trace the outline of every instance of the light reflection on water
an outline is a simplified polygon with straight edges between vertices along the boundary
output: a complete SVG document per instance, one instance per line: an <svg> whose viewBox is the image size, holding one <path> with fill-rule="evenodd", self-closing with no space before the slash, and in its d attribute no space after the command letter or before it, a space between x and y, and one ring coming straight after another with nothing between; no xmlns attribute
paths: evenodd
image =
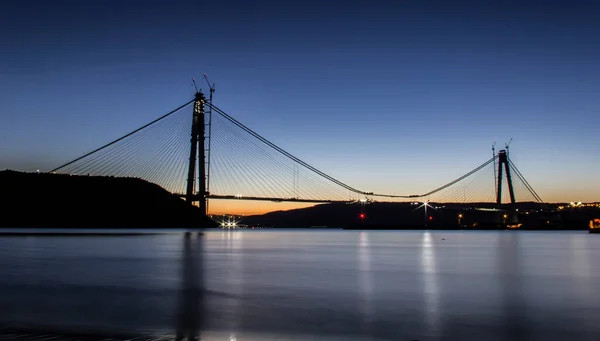
<svg viewBox="0 0 600 341"><path fill-rule="evenodd" d="M361 312L363 316L363 323L370 324L373 320L372 300L373 288L373 284L370 253L369 234L363 231L359 235L360 238L358 252L358 263L359 283L359 287L361 303Z"/></svg>
<svg viewBox="0 0 600 341"><path fill-rule="evenodd" d="M336 231L299 231L211 231L204 234L184 233L132 236L0 237L0 324L61 330L122 331L165 333L182 338L208 340L361 340L599 340L600 295L596 293L600 283L600 267L594 260L600 256L600 238L582 233L530 232Z"/></svg>
<svg viewBox="0 0 600 341"><path fill-rule="evenodd" d="M243 297L244 291L244 275L243 271L244 263L244 256L243 249L244 235L235 231L227 231L221 233L221 239L225 244L225 252L223 255L226 261L223 281L221 284L231 295L232 297L224 300L224 307L227 312L224 319L227 323L228 328L232 334L229 339L236 339L235 333L241 326L241 322L242 315L235 313L244 308L241 305L242 301L239 297Z"/></svg>
<svg viewBox="0 0 600 341"><path fill-rule="evenodd" d="M424 287L423 292L425 296L425 302L426 302L424 311L428 327L428 332L434 335L439 335L439 299L437 271L436 266L435 249L433 243L432 233L428 231L424 232L422 237L421 260Z"/></svg>

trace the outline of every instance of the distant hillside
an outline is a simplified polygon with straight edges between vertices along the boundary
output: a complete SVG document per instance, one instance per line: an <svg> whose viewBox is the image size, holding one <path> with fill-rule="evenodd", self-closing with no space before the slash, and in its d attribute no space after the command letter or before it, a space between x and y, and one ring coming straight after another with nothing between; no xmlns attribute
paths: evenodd
<svg viewBox="0 0 600 341"><path fill-rule="evenodd" d="M430 203L438 209L429 208L425 217L424 209L409 203L377 202L366 205L364 209L365 217L364 221L358 218L361 212L360 204L322 204L311 207L293 210L272 212L260 215L246 217L242 222L251 226L259 226L301 228L317 226L321 227L344 228L409 228L420 229L425 227L425 222L427 218L427 228L453 229L460 228L458 214L462 214L460 224L480 228L505 228L503 214L508 213L507 223L522 223L525 229L573 229L582 230L587 228L590 212L584 211L569 214L563 213L559 214L555 210L556 205L525 202L515 204L513 208L519 210L511 213L508 205L504 206L508 211L476 210L472 207L491 209L497 205L489 203L470 204L442 203Z"/></svg>
<svg viewBox="0 0 600 341"><path fill-rule="evenodd" d="M0 227L43 227L66 228L188 228L215 227L215 223L208 219L198 208L187 203L159 186L140 179L87 176L77 176L42 173L26 173L11 171L0 171Z"/></svg>
<svg viewBox="0 0 600 341"><path fill-rule="evenodd" d="M301 209L273 212L258 216L245 217L243 223L251 225L265 225L273 227L299 227L324 226L338 228L358 227L362 224L371 226L404 227L422 228L424 224L424 208L417 209L418 205L412 205L408 203L376 202L364 206L365 219L361 222L359 218L361 211L361 204L323 204ZM433 218L428 222L429 226L444 222L456 223L454 211L450 214L444 210L434 210L430 208L427 215Z"/></svg>

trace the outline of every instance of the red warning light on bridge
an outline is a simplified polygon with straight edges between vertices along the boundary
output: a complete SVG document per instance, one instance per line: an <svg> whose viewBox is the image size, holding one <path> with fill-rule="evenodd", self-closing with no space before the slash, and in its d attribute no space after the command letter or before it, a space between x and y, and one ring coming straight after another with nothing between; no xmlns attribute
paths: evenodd
<svg viewBox="0 0 600 341"><path fill-rule="evenodd" d="M363 213L362 213L359 215L360 219L363 219L367 216Z"/></svg>
<svg viewBox="0 0 600 341"><path fill-rule="evenodd" d="M429 216L429 219L430 221L434 219L433 218L432 216Z"/></svg>

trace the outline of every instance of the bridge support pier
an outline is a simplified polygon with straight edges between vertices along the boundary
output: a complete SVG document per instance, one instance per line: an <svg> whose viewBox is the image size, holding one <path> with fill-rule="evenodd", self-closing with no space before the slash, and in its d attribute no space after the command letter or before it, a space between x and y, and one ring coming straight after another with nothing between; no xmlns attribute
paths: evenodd
<svg viewBox="0 0 600 341"><path fill-rule="evenodd" d="M515 197L510 170L508 159L508 156L506 150L500 150L498 154L499 163L498 164L497 194L496 202L499 206L502 202L502 189L503 165L506 172L507 183L511 202L511 204L515 204Z"/></svg>
<svg viewBox="0 0 600 341"><path fill-rule="evenodd" d="M205 127L205 116L204 105L206 100L202 92L197 92L195 96L192 125L190 154L188 172L186 194L186 202L193 203L197 197L201 211L205 214L207 213L207 195L206 172ZM198 191L196 194L195 177L196 159L198 159Z"/></svg>

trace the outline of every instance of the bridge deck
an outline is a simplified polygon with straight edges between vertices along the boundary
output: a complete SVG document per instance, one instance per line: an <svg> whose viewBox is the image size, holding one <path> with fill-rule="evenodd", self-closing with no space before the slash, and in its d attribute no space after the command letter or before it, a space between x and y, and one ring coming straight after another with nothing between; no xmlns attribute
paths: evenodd
<svg viewBox="0 0 600 341"><path fill-rule="evenodd" d="M234 195L211 195L206 196L210 199L238 200L264 201L279 202L287 202L310 203L352 203L355 202L350 200L346 201L317 199L287 198L263 197L242 196ZM200 200L202 196L196 195L193 198L193 200ZM185 197L185 194L179 194L180 197Z"/></svg>

